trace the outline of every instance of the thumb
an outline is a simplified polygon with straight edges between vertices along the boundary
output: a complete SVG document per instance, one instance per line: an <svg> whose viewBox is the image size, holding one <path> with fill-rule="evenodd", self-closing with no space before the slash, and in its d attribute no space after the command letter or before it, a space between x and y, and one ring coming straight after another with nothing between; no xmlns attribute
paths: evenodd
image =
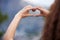
<svg viewBox="0 0 60 40"><path fill-rule="evenodd" d="M36 17L42 16L42 14L36 14L38 15L33 15Z"/></svg>

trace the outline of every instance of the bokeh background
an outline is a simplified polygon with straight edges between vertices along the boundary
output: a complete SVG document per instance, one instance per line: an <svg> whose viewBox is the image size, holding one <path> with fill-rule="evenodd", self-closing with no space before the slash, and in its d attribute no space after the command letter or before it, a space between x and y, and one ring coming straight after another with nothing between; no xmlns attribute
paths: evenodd
<svg viewBox="0 0 60 40"><path fill-rule="evenodd" d="M41 6L48 10L49 10L49 9L51 5L54 1L55 0L0 0L0 40L1 40L2 37L7 29L7 28L14 17L16 13L24 7L28 5L37 6ZM22 19L16 31L15 35L14 40L39 40L40 39L42 35L42 31L44 27L44 23L45 23L44 17L40 16L42 17L29 17Z"/></svg>

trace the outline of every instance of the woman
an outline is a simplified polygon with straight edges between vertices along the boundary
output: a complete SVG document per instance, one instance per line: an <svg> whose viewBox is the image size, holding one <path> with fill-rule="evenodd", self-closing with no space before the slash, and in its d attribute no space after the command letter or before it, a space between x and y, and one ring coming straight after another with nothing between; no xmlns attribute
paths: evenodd
<svg viewBox="0 0 60 40"><path fill-rule="evenodd" d="M50 10L50 13L49 11L44 9L45 8L39 7L34 8L31 6L27 6L20 11L16 14L13 20L9 26L4 36L4 40L13 40L15 33L17 26L18 28L19 21L21 21L21 19L29 16L45 16L46 18L46 23L43 31L42 40L60 40L60 3L59 5L60 1L60 0L55 0L55 1ZM28 11L32 9L36 10L40 10L41 12L41 14L35 15L28 14L30 13Z"/></svg>

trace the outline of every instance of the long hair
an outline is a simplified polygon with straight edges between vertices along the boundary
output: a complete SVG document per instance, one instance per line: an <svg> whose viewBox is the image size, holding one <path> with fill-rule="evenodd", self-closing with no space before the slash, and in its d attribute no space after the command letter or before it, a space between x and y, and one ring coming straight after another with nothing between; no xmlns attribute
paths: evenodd
<svg viewBox="0 0 60 40"><path fill-rule="evenodd" d="M51 8L49 15L47 17L46 24L45 24L43 32L44 32L42 36L42 40L60 40L60 0L55 0L55 1Z"/></svg>

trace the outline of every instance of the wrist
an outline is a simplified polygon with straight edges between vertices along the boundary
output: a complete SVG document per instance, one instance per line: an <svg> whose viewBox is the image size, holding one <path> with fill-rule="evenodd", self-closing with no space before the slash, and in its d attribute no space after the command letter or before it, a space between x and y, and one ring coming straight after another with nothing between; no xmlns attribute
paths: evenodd
<svg viewBox="0 0 60 40"><path fill-rule="evenodd" d="M20 19L22 19L22 15L21 14L17 14L14 16Z"/></svg>

